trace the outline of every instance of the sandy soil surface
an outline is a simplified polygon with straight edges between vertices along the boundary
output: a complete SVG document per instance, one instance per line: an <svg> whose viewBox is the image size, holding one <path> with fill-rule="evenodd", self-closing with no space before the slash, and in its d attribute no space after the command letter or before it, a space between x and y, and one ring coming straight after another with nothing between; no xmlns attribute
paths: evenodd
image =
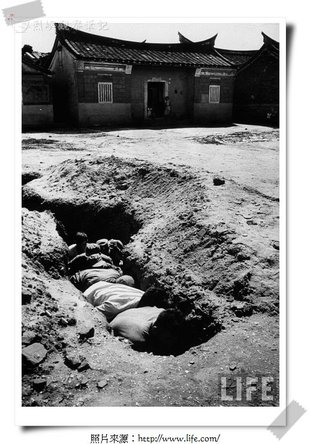
<svg viewBox="0 0 310 444"><path fill-rule="evenodd" d="M89 153L93 155L112 155L128 158L137 158L166 165L170 163L177 165L187 165L205 171L223 175L227 178L235 180L239 184L258 191L273 197L278 197L278 148L279 132L270 128L250 125L238 125L226 128L199 128L153 129L129 129L105 132L98 131L90 133L28 133L24 135L23 167L25 172L35 170L41 170L50 165L54 165L68 158L78 158ZM36 149L39 143L40 150Z"/></svg>
<svg viewBox="0 0 310 444"><path fill-rule="evenodd" d="M127 129L107 132L98 131L77 133L28 133L24 135L23 154L24 204L31 211L25 210L23 245L23 340L25 348L33 343L42 345L44 358L38 363L28 366L23 378L23 405L146 405L202 406L226 404L220 399L218 378L222 374L234 376L278 375L279 239L278 159L279 131L270 128L238 125L226 128ZM126 244L126 265L142 290L155 282L169 289L177 305L201 323L193 333L197 337L188 350L177 356L160 356L134 350L128 341L113 337L106 331L104 318L84 301L82 296L65 277L64 259L66 246L56 229L59 220L64 228L63 236L67 241L78 226L79 217L90 236L99 236L98 226L105 226L102 235L116 236L118 230ZM80 326L90 322L94 333L81 342ZM251 401L231 401L227 405L264 405L258 395ZM69 359L74 350L79 367L74 367ZM271 404L276 406L278 399L276 394ZM46 211L52 211L57 220ZM214 183L215 176L222 180Z"/></svg>

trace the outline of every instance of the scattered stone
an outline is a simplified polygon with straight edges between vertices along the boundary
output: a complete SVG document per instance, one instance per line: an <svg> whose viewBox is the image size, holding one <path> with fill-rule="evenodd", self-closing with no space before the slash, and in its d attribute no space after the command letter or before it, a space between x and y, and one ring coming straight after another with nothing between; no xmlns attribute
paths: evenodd
<svg viewBox="0 0 310 444"><path fill-rule="evenodd" d="M58 322L59 325L63 327L67 327L68 325L68 323L66 319L62 317L61 317Z"/></svg>
<svg viewBox="0 0 310 444"><path fill-rule="evenodd" d="M22 396L25 397L29 397L33 392L33 391L32 387L28 386L27 387L23 387L22 392Z"/></svg>
<svg viewBox="0 0 310 444"><path fill-rule="evenodd" d="M237 317L250 316L251 316L253 312L253 308L250 304L246 303L242 304L243 303L239 303L237 304L233 304L231 307Z"/></svg>
<svg viewBox="0 0 310 444"><path fill-rule="evenodd" d="M254 220L247 220L247 224L250 225L258 225L258 223Z"/></svg>
<svg viewBox="0 0 310 444"><path fill-rule="evenodd" d="M47 351L43 345L39 343L34 343L22 349L22 353L23 363L26 365L32 366L36 366L42 362L46 357L47 353Z"/></svg>
<svg viewBox="0 0 310 444"><path fill-rule="evenodd" d="M26 288L27 289L23 289L22 294L22 305L25 305L30 303L32 298L32 291L30 289Z"/></svg>
<svg viewBox="0 0 310 444"><path fill-rule="evenodd" d="M35 332L28 330L22 335L22 345L26 345L27 346L35 342L38 338L37 339L37 334Z"/></svg>
<svg viewBox="0 0 310 444"><path fill-rule="evenodd" d="M79 324L78 329L79 338L80 340L84 340L94 336L94 334L95 330L93 324L90 322L88 322L84 321Z"/></svg>
<svg viewBox="0 0 310 444"><path fill-rule="evenodd" d="M97 383L97 387L100 389L102 389L108 385L108 381L104 380L102 380Z"/></svg>
<svg viewBox="0 0 310 444"><path fill-rule="evenodd" d="M38 378L33 381L33 388L38 391L42 391L46 386L47 382L46 379L42 378Z"/></svg>
<svg viewBox="0 0 310 444"><path fill-rule="evenodd" d="M224 185L225 183L225 179L221 177L217 176L213 178L213 184L216 186Z"/></svg>
<svg viewBox="0 0 310 444"><path fill-rule="evenodd" d="M78 368L81 364L82 362L82 358L77 354L68 352L65 356L64 362L69 368L73 369L73 370Z"/></svg>
<svg viewBox="0 0 310 444"><path fill-rule="evenodd" d="M69 326L73 326L76 325L77 322L76 319L77 318L71 317L67 319L67 323Z"/></svg>
<svg viewBox="0 0 310 444"><path fill-rule="evenodd" d="M242 261L250 259L250 256L242 252L239 252L237 255L237 259L238 261Z"/></svg>
<svg viewBox="0 0 310 444"><path fill-rule="evenodd" d="M80 385L82 386L86 386L88 384L89 380L85 377L83 377L80 381Z"/></svg>
<svg viewBox="0 0 310 444"><path fill-rule="evenodd" d="M144 373L148 373L148 370L146 369L142 372Z"/></svg>
<svg viewBox="0 0 310 444"><path fill-rule="evenodd" d="M271 244L272 245L274 249L279 250L279 241L273 240Z"/></svg>
<svg viewBox="0 0 310 444"><path fill-rule="evenodd" d="M189 363L190 365L194 365L195 363L195 361L190 361Z"/></svg>
<svg viewBox="0 0 310 444"><path fill-rule="evenodd" d="M78 367L77 370L80 372L84 371L90 368L90 366L86 359L84 359Z"/></svg>

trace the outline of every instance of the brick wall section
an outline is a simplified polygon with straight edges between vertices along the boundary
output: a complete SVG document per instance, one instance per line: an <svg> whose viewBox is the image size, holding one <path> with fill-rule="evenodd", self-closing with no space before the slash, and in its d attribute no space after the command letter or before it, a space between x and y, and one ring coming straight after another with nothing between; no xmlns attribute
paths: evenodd
<svg viewBox="0 0 310 444"><path fill-rule="evenodd" d="M108 74L89 72L86 71L77 73L78 91L79 103L98 103L98 82L111 82L113 85L113 103L130 103L131 99L131 82L130 75L119 73Z"/></svg>

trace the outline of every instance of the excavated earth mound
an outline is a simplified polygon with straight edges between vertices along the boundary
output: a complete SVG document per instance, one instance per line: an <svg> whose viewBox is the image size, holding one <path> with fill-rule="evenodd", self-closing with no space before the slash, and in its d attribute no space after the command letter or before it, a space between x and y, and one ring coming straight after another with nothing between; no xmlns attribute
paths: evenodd
<svg viewBox="0 0 310 444"><path fill-rule="evenodd" d="M73 368L83 365L82 357L77 363L65 354L66 347L76 347L76 339L66 341L57 339L59 326L68 327L75 339L79 328L75 320L90 317L95 324L104 327L105 322L94 309L84 302L80 293L71 285L66 276L66 253L76 231L86 231L91 242L103 237L121 239L125 245L124 272L132 275L139 287L143 290L154 284L167 288L171 295L171 305L181 309L193 325L190 346L204 342L231 324L231 319L254 316L257 312L272 316L278 313L278 290L279 246L277 239L269 235L278 231L278 218L274 210L274 203L260 195L246 194L235 182L226 180L216 187L212 176L202 181L193 169L184 166L168 168L137 160L123 160L112 156L65 161L45 171L42 176L28 182L23 188L23 224L23 329L24 345L41 343L48 351L54 341L63 355L63 361ZM31 397L34 385L31 377L35 364L26 356L24 360L24 405L41 405L42 400ZM63 292L67 295L67 304L79 312L71 317L62 313L59 307L64 303ZM38 323L38 306L48 323L37 327L32 324L34 317ZM76 398L61 394L61 400L65 399L64 405L75 405ZM36 370L40 378L41 362ZM106 338L103 328L101 334Z"/></svg>

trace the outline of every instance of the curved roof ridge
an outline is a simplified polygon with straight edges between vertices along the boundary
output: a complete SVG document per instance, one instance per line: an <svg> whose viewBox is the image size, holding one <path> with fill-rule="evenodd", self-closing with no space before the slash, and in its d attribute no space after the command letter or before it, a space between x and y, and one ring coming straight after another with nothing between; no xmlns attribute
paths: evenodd
<svg viewBox="0 0 310 444"><path fill-rule="evenodd" d="M209 66L233 68L233 64L215 51L213 47L216 35L208 39L201 42L193 43L189 42L183 43L157 43L135 42L122 40L86 33L62 24L56 23L56 37L52 52L53 57L59 43L62 45L76 57L85 60L93 60L117 63L151 64L162 65L193 66Z"/></svg>
<svg viewBox="0 0 310 444"><path fill-rule="evenodd" d="M192 41L184 36L184 35L179 32L178 31L179 41L181 43L193 43L193 41Z"/></svg>
<svg viewBox="0 0 310 444"><path fill-rule="evenodd" d="M218 35L218 33L217 33L211 37L210 38L195 42L189 39L179 32L178 31L179 41L182 44L186 43L187 44L197 45L201 46L208 45L213 47L215 43L215 41Z"/></svg>
<svg viewBox="0 0 310 444"><path fill-rule="evenodd" d="M279 42L276 41L271 38L264 33L260 33L263 35L264 43L254 56L249 59L244 65L240 67L240 71L246 68L252 64L263 54L267 52L273 56L275 58L279 58Z"/></svg>
<svg viewBox="0 0 310 444"><path fill-rule="evenodd" d="M261 32L262 36L263 36L263 40L264 44L265 44L269 45L267 44L276 45L274 46L279 47L279 42L273 39L269 36L263 32Z"/></svg>
<svg viewBox="0 0 310 444"><path fill-rule="evenodd" d="M76 29L62 23L55 23L56 35L61 39L65 39L68 37L81 41L97 43L103 43L118 46L157 49L164 49L191 48L198 47L207 49L208 48L213 48L217 34L207 39L196 42L191 41L179 33L179 39L181 39L179 43L162 43L154 42L124 40L90 33Z"/></svg>

